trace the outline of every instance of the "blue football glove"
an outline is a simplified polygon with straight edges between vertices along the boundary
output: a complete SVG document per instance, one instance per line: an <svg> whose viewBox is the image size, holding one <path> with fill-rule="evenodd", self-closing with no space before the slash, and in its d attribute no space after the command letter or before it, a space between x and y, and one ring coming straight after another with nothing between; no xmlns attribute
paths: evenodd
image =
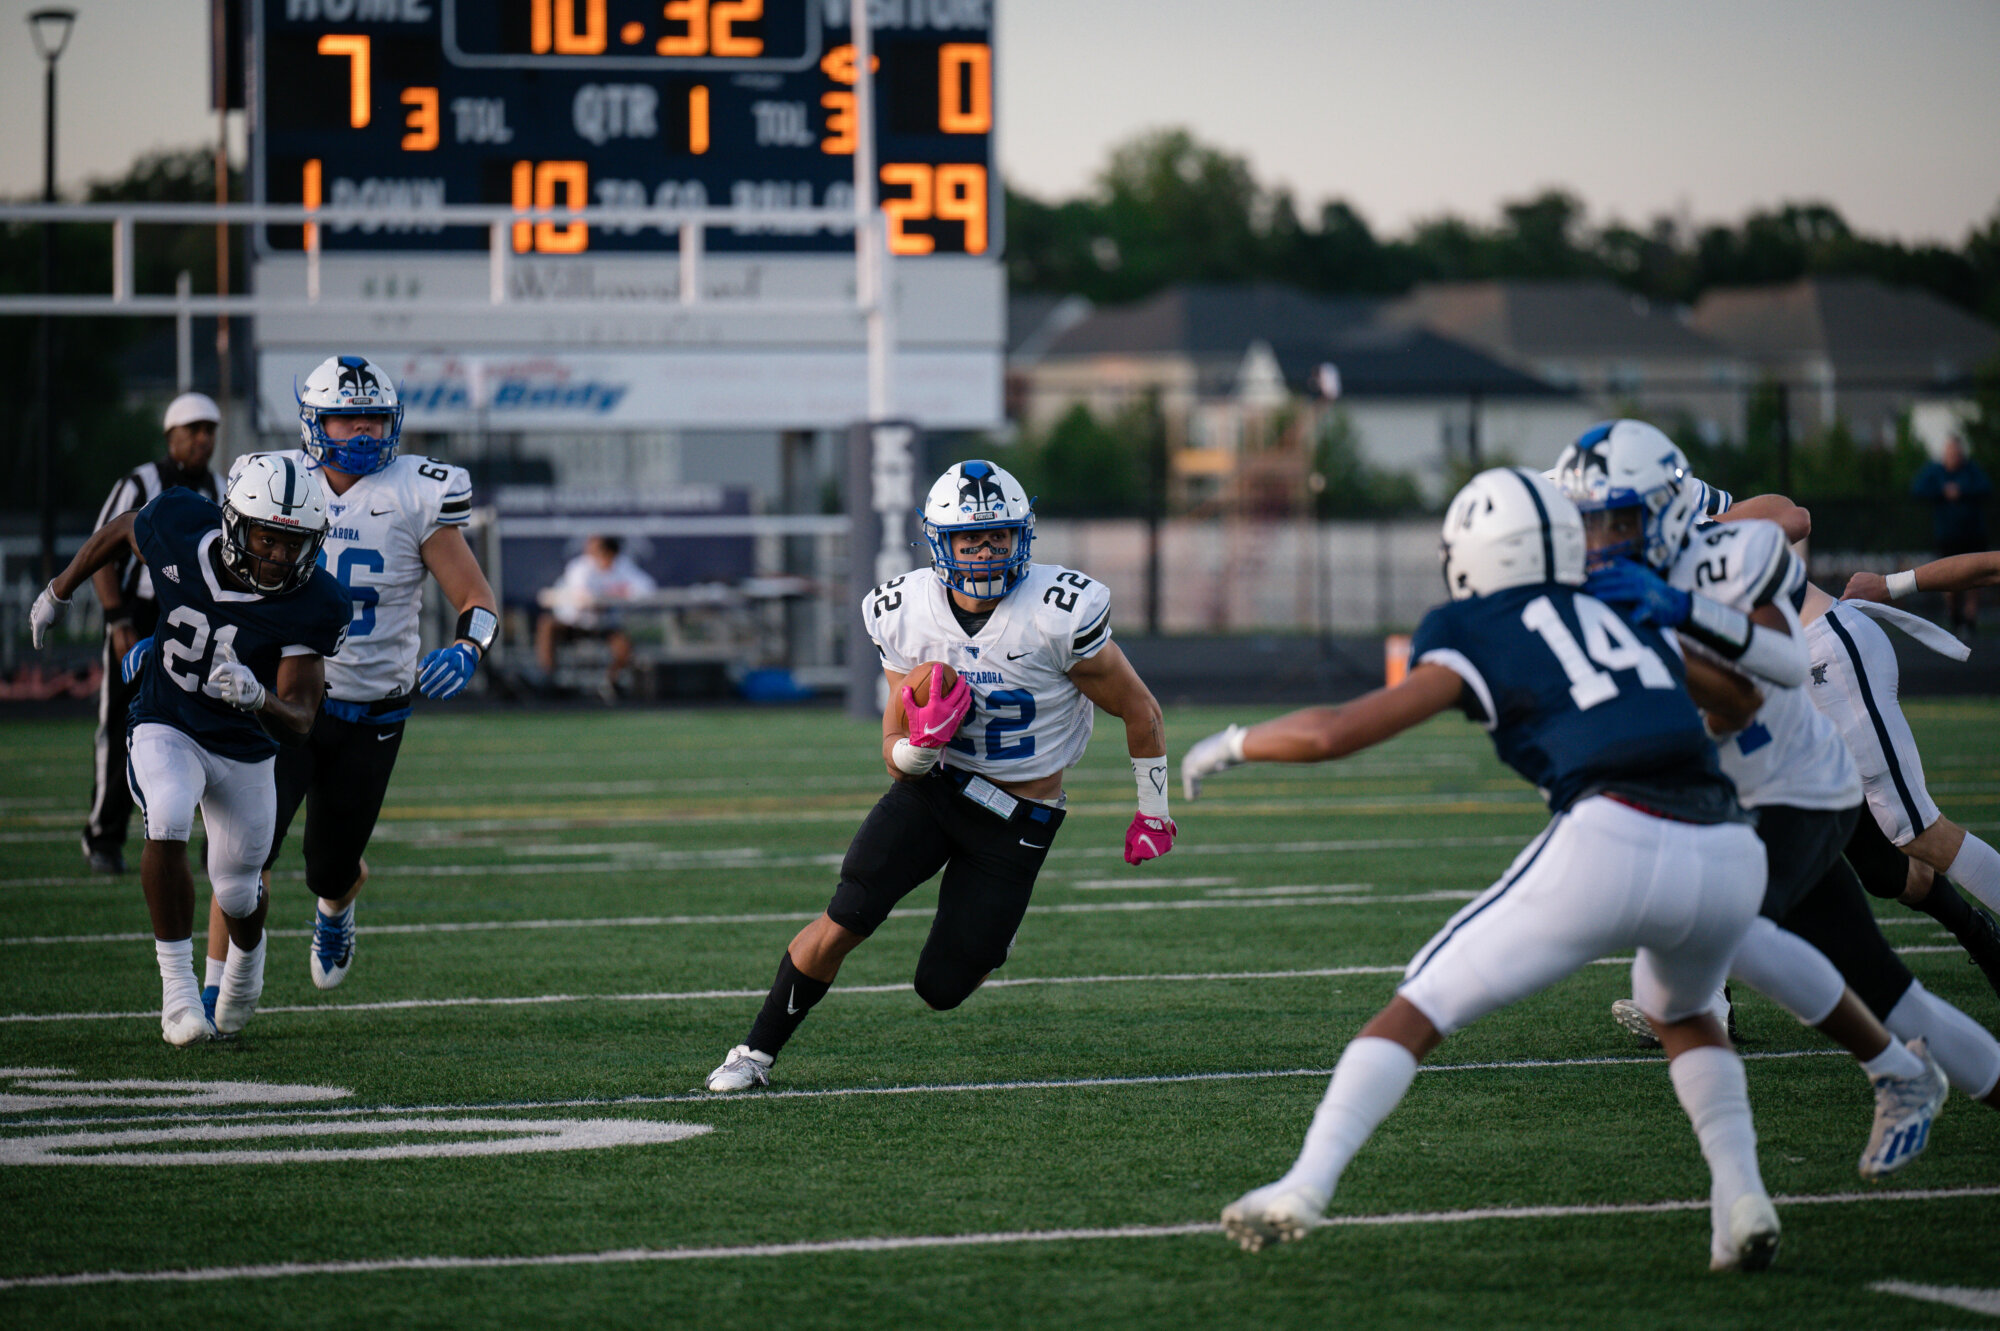
<svg viewBox="0 0 2000 1331"><path fill-rule="evenodd" d="M418 686L424 697L441 700L455 697L465 689L479 661L479 654L466 643L455 643L450 646L429 652L420 663Z"/></svg>
<svg viewBox="0 0 2000 1331"><path fill-rule="evenodd" d="M1629 559L1620 559L1610 566L1592 573L1584 585L1584 592L1610 605L1631 607L1627 615L1635 623L1652 623L1663 629L1678 627L1686 622L1691 612L1691 594L1670 585L1649 567Z"/></svg>
<svg viewBox="0 0 2000 1331"><path fill-rule="evenodd" d="M142 670L154 645L153 637L140 638L121 658L120 667L123 682L129 684L135 680Z"/></svg>

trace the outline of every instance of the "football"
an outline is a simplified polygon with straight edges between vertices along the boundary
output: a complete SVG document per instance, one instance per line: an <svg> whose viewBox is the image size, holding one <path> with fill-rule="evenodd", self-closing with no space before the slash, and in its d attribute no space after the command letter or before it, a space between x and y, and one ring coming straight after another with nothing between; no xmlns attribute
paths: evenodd
<svg viewBox="0 0 2000 1331"><path fill-rule="evenodd" d="M947 693L956 683L959 674L949 665L941 662L924 662L913 668L905 677L904 682L911 690L917 705L924 705L930 700L935 666L942 671L940 686Z"/></svg>

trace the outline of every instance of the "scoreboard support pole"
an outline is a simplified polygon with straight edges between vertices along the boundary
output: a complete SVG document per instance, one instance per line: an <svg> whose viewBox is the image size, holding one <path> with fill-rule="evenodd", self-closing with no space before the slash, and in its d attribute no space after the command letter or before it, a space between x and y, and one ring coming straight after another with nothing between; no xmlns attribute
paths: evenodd
<svg viewBox="0 0 2000 1331"><path fill-rule="evenodd" d="M847 510L849 515L848 684L845 707L858 720L880 716L885 700L881 665L865 625L861 609L864 596L873 588L908 571L921 561L910 547L917 538L917 495L920 431L910 421L879 421L858 424L850 430L846 475Z"/></svg>

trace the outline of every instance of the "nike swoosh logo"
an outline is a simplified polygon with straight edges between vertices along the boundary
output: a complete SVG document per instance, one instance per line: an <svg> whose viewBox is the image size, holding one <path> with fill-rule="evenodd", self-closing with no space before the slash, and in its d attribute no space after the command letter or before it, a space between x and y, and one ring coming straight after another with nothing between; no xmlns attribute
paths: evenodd
<svg viewBox="0 0 2000 1331"><path fill-rule="evenodd" d="M382 516L394 512L393 508L389 510L375 510L370 508L370 516Z"/></svg>
<svg viewBox="0 0 2000 1331"><path fill-rule="evenodd" d="M396 738L396 733L378 733L376 737L379 742L386 742Z"/></svg>
<svg viewBox="0 0 2000 1331"><path fill-rule="evenodd" d="M793 1001L795 994L795 986L788 991L787 1004L787 1015L797 1015L798 1009L793 1005Z"/></svg>
<svg viewBox="0 0 2000 1331"><path fill-rule="evenodd" d="M935 736L945 732L949 728L956 725L956 721L942 722L936 725L927 725L922 728L922 735L927 738Z"/></svg>
<svg viewBox="0 0 2000 1331"><path fill-rule="evenodd" d="M1006 659L1011 662L1022 658L1030 653L1025 652L1018 654L1007 654Z"/></svg>
<svg viewBox="0 0 2000 1331"><path fill-rule="evenodd" d="M1046 849L1046 843L1040 844L1028 842L1024 839L1020 839L1018 844L1033 849Z"/></svg>

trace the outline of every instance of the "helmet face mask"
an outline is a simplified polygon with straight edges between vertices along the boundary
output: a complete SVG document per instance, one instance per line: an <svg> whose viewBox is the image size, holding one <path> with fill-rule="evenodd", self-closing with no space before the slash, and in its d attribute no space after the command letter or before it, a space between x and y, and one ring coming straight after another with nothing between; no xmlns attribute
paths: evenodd
<svg viewBox="0 0 2000 1331"><path fill-rule="evenodd" d="M1637 511L1637 532L1590 550L1590 567L1603 567L1623 557L1641 561L1664 573L1681 553L1702 513L1705 487L1693 479L1684 454L1666 435L1644 421L1618 420L1594 426L1564 451L1555 472L1557 482L1599 532L1604 524L1592 515L1619 510Z"/></svg>
<svg viewBox="0 0 2000 1331"><path fill-rule="evenodd" d="M242 583L263 594L282 594L303 587L315 570L328 529L326 506L318 478L290 458L277 455L253 455L230 483L223 502L222 562Z"/></svg>
<svg viewBox="0 0 2000 1331"><path fill-rule="evenodd" d="M987 461L971 460L952 466L933 484L920 511L923 530L938 576L948 587L976 600L993 600L1005 596L1025 575L1030 559L1034 522L1032 502L1013 475ZM1005 541L977 542L967 549L963 536L972 533L1007 533Z"/></svg>
<svg viewBox="0 0 2000 1331"><path fill-rule="evenodd" d="M364 357L344 355L329 358L314 369L295 391L299 404L301 436L306 453L322 466L347 474L364 477L384 469L393 459L399 443L404 410L390 376ZM341 439L327 430L327 422L342 417L373 417L387 422L383 434L353 433Z"/></svg>

